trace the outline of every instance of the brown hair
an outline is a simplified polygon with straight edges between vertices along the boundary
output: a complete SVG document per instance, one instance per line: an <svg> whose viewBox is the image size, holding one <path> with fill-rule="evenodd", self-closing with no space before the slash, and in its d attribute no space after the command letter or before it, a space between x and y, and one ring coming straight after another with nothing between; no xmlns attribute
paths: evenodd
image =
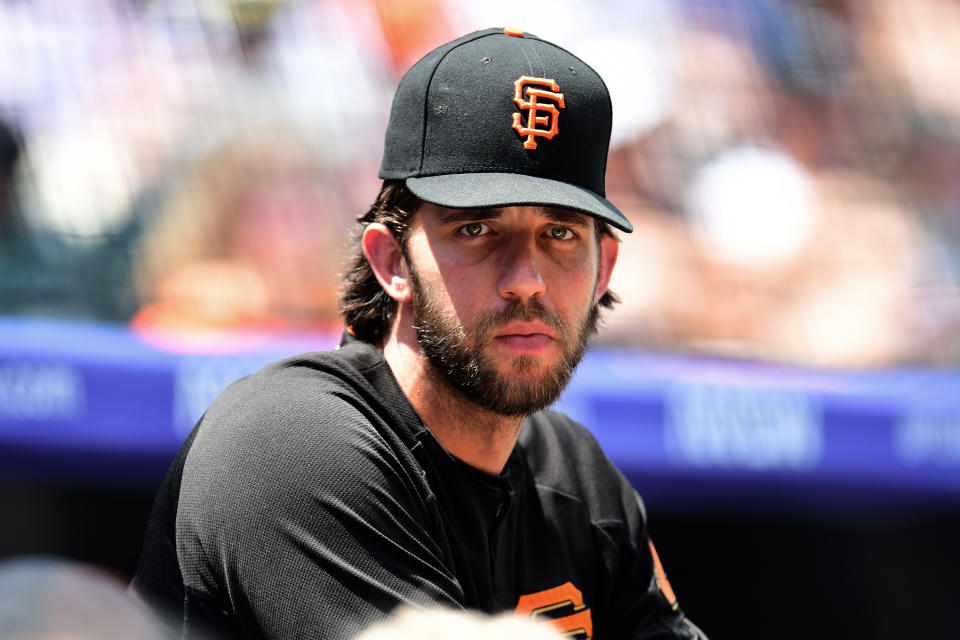
<svg viewBox="0 0 960 640"><path fill-rule="evenodd" d="M397 241L403 246L412 220L423 201L407 189L403 182L398 180L386 180L370 209L357 218L358 225L346 271L343 277L340 295L340 310L351 333L362 340L377 342L387 331L396 309L396 301L385 292L376 278L362 248L362 235L367 226L374 222L383 224L390 229ZM618 296L608 289L599 300L598 306L611 309L619 300ZM616 237L607 224L595 218L598 244L602 236Z"/></svg>

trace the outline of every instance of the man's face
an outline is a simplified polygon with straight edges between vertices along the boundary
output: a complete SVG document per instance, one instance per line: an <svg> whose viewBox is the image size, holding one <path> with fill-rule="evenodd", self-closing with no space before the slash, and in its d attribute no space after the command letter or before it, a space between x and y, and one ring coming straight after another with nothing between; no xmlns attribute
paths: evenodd
<svg viewBox="0 0 960 640"><path fill-rule="evenodd" d="M596 329L600 256L594 222L588 216L563 210L534 207L511 207L487 210L452 210L424 203L408 235L405 253L411 276L413 320L420 346L433 371L470 402L502 415L524 416L550 405L563 390L584 353L588 338Z"/></svg>

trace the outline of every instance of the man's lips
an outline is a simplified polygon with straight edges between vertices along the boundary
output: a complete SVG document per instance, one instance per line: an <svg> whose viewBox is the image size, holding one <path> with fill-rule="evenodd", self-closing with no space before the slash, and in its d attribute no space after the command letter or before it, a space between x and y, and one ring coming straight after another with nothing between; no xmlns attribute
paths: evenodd
<svg viewBox="0 0 960 640"><path fill-rule="evenodd" d="M495 332L494 339L497 343L505 347L510 351L519 354L535 355L544 351L552 345L556 339L554 332L543 323L526 323L512 323Z"/></svg>
<svg viewBox="0 0 960 640"><path fill-rule="evenodd" d="M526 337L543 336L551 340L557 339L556 332L541 322L513 322L497 330L494 334L495 338L515 337L513 336Z"/></svg>

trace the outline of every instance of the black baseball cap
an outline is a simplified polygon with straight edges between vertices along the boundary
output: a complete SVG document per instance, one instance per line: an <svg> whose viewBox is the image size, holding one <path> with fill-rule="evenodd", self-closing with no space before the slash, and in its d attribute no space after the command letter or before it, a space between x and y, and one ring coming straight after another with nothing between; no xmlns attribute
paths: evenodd
<svg viewBox="0 0 960 640"><path fill-rule="evenodd" d="M421 199L440 206L460 209L531 205L552 206L578 211L602 220L623 231L632 232L632 224L605 196L605 176L612 112L608 90L599 75L583 61L558 46L516 29L493 28L471 33L435 49L419 61L402 77L392 104L379 178L404 180L408 189Z"/></svg>

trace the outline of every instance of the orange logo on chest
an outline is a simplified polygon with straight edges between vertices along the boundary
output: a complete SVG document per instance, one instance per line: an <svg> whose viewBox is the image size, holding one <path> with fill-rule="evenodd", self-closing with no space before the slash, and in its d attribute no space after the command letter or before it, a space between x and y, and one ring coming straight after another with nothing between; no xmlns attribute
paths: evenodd
<svg viewBox="0 0 960 640"><path fill-rule="evenodd" d="M523 114L514 112L512 127L523 137L527 137L522 146L526 149L537 149L535 137L539 136L551 140L558 132L558 123L559 109L565 108L563 94L559 92L559 87L555 80L522 76L514 81L515 93L513 100L522 111L526 111L526 125L522 124ZM553 102L539 102L545 100Z"/></svg>
<svg viewBox="0 0 960 640"><path fill-rule="evenodd" d="M515 612L520 615L529 616L535 619L547 621L566 635L580 634L587 640L592 638L592 621L590 609L585 606L582 594L570 581L562 585L520 597ZM561 617L554 617L549 613L558 611L566 608L571 612Z"/></svg>

